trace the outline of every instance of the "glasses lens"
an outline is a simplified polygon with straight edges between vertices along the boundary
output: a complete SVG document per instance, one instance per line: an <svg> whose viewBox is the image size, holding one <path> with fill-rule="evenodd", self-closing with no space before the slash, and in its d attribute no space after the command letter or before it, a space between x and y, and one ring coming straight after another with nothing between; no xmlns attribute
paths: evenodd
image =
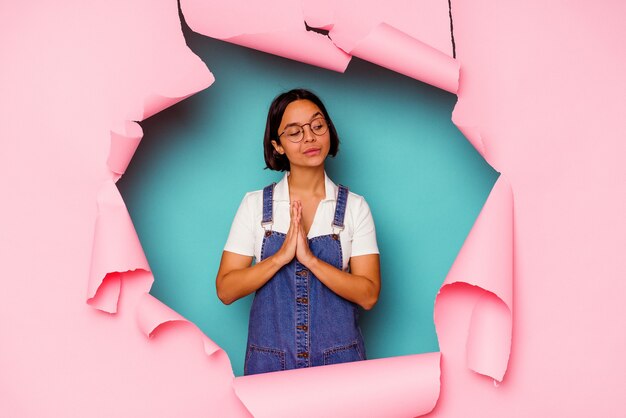
<svg viewBox="0 0 626 418"><path fill-rule="evenodd" d="M328 125L324 118L317 118L312 121L310 125L312 130L315 135L321 135L325 134L328 128Z"/></svg>
<svg viewBox="0 0 626 418"><path fill-rule="evenodd" d="M284 132L284 136L289 140L293 142L297 142L301 140L303 131L301 127L295 126L294 126L287 128Z"/></svg>

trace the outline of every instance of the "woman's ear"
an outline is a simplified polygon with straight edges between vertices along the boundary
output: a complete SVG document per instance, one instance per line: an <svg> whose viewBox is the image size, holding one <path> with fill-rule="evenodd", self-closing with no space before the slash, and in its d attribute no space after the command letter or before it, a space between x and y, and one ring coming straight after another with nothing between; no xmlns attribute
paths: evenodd
<svg viewBox="0 0 626 418"><path fill-rule="evenodd" d="M276 151L277 152L282 155L284 155L285 152L283 147L274 140L271 140L271 143Z"/></svg>

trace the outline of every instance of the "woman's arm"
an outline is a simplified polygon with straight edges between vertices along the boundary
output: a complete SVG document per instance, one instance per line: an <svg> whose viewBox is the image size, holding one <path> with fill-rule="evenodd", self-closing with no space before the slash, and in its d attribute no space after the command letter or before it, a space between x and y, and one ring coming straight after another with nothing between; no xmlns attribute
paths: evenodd
<svg viewBox="0 0 626 418"><path fill-rule="evenodd" d="M295 256L297 241L298 230L301 214L295 212L293 205L291 209L291 223L282 246L275 254L264 259L251 267L253 257L227 251L223 251L222 257L216 279L216 287L218 298L227 305L257 290L273 277L280 268L291 261Z"/></svg>
<svg viewBox="0 0 626 418"><path fill-rule="evenodd" d="M229 304L255 291L266 283L283 266L278 259L274 256L269 257L251 267L253 257L238 254L227 251L223 251L221 260L216 279L216 286L218 298L225 304Z"/></svg>
<svg viewBox="0 0 626 418"><path fill-rule="evenodd" d="M377 302L381 287L379 254L368 254L364 255L351 257L350 262L350 267L351 273L345 272L315 257L313 257L305 262L301 261L317 278L336 294L359 305L369 311Z"/></svg>
<svg viewBox="0 0 626 418"><path fill-rule="evenodd" d="M351 257L349 262L351 273L345 272L315 257L308 246L308 241L302 224L297 224L298 230L297 238L296 257L303 264L323 283L336 294L359 305L369 311L377 302L381 287L379 254L369 254ZM302 207L300 201L294 202L296 214L300 215Z"/></svg>

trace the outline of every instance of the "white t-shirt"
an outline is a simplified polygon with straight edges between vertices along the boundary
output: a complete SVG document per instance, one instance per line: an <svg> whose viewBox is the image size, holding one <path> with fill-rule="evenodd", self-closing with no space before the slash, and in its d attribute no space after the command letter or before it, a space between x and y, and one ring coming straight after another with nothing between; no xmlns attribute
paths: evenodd
<svg viewBox="0 0 626 418"><path fill-rule="evenodd" d="M344 221L344 229L340 231L333 230L332 224L334 217L338 188L325 173L325 187L326 197L321 200L308 234L308 238L330 234L339 232L343 258L343 270L347 269L350 257L354 256L379 253L376 238L375 225L368 204L362 196L349 192ZM254 256L258 263L261 257L261 249L265 230L261 224L262 217L263 189L246 193L234 218L224 250L242 255ZM273 196L273 224L269 228L277 232L287 233L290 225L290 207L288 183L287 178L290 172L287 172L281 181L275 185Z"/></svg>

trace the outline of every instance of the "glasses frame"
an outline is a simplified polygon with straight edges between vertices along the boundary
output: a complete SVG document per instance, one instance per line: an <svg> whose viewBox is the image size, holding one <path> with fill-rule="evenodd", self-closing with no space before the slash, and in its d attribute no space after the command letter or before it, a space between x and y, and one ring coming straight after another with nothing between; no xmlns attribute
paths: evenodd
<svg viewBox="0 0 626 418"><path fill-rule="evenodd" d="M293 125L289 127L299 127L300 131L300 135L298 140L294 142L291 138L287 138L291 143L297 143L301 142L304 138L304 126L309 126L309 128L313 134L318 137L326 134L330 126L330 122L327 121L325 117L321 116L316 117L308 123L300 125ZM311 128L311 124L320 119L326 124L326 130L322 133L318 134ZM278 135L278 139L279 138L290 128L286 128L283 132Z"/></svg>

